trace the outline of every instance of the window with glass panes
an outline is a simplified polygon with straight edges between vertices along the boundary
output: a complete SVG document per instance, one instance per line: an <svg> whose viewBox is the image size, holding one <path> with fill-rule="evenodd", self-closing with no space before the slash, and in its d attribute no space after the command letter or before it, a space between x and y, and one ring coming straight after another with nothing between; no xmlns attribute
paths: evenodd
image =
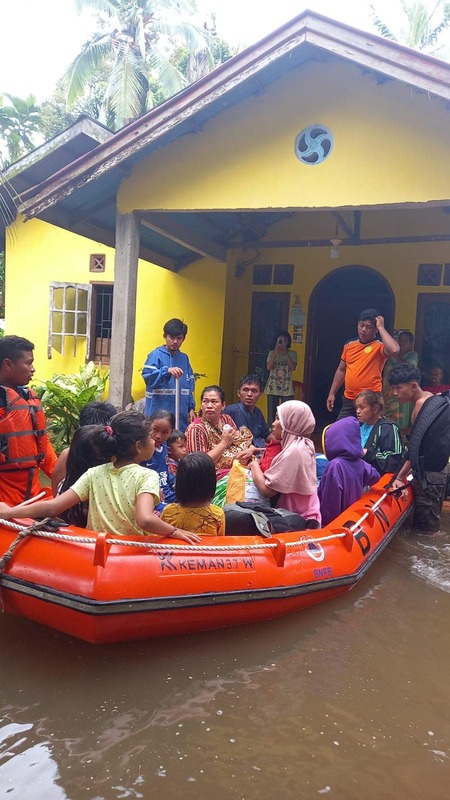
<svg viewBox="0 0 450 800"><path fill-rule="evenodd" d="M92 287L88 284L51 282L50 287L48 357L52 358L52 349L63 355L67 353L67 347L71 348L74 356L77 356L77 347L85 343L86 353L89 353L90 345L90 329L91 299Z"/></svg>

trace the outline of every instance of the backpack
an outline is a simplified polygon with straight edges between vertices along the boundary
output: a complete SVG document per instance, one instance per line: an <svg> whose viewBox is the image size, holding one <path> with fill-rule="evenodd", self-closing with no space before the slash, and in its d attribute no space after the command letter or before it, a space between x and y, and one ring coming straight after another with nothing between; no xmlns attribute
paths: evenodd
<svg viewBox="0 0 450 800"><path fill-rule="evenodd" d="M366 451L365 461L372 466L382 475L386 473L398 473L405 461L405 446L400 431L397 426L392 420L384 418L380 418L373 426L365 445ZM401 452L398 452L399 446L401 447ZM379 447L379 456L376 456Z"/></svg>
<svg viewBox="0 0 450 800"><path fill-rule="evenodd" d="M414 475L423 481L427 471L440 472L446 467L450 456L450 393L448 389L441 394L433 396L427 399L422 406L412 428L408 445L409 458Z"/></svg>
<svg viewBox="0 0 450 800"><path fill-rule="evenodd" d="M300 515L287 509L273 508L266 504L254 502L239 502L232 504L224 505L226 535L262 535L269 538L274 533L305 530L311 521L305 519Z"/></svg>

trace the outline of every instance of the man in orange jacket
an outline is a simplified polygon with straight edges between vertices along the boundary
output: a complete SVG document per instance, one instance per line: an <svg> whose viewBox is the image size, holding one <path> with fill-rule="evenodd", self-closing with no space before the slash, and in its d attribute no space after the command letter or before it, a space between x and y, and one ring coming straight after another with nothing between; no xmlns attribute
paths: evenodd
<svg viewBox="0 0 450 800"><path fill-rule="evenodd" d="M34 344L25 338L14 336L6 336L0 339L0 500L9 504L14 505L38 494L41 489L38 470L42 469L46 475L50 477L56 462L56 455L46 433L46 421L40 400L34 391L26 388L34 373L33 356Z"/></svg>

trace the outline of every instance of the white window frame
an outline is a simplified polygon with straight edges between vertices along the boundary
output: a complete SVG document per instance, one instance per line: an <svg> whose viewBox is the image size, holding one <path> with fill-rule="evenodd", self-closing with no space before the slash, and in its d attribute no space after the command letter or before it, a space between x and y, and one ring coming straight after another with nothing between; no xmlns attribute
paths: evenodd
<svg viewBox="0 0 450 800"><path fill-rule="evenodd" d="M70 282L50 282L49 312L48 357L51 360L53 347L52 342L53 336L61 336L61 355L65 355L65 348L66 340L73 339L73 355L76 356L77 346L77 339L84 339L86 344L86 354L88 355L90 350L91 311L92 299L92 286L89 284L82 284ZM75 289L75 308L66 308L66 298L68 289ZM53 331L53 313L62 313L62 331ZM55 308L54 302L55 290L63 289L63 301L62 308ZM86 316L86 334L77 333L78 325L78 319L82 314ZM81 290L87 293L87 309L79 309L79 299ZM73 332L66 332L66 323L69 316L74 316Z"/></svg>

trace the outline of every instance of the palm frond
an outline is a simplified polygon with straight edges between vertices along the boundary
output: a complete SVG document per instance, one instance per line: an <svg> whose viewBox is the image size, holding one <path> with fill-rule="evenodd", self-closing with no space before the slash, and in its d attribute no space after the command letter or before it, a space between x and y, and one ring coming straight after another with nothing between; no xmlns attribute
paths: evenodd
<svg viewBox="0 0 450 800"><path fill-rule="evenodd" d="M393 41L397 41L397 37L395 35L381 19L378 15L373 5L370 5L368 11L371 18L373 24L377 30L380 35L388 39Z"/></svg>
<svg viewBox="0 0 450 800"><path fill-rule="evenodd" d="M407 42L408 46L422 48L428 32L428 13L423 4L421 3L416 3L413 7L408 7L407 16L409 24L409 30L407 36Z"/></svg>
<svg viewBox="0 0 450 800"><path fill-rule="evenodd" d="M146 40L145 23L143 15L141 10L139 10L139 13L135 15L134 21L134 40L143 61L145 61L146 57Z"/></svg>
<svg viewBox="0 0 450 800"><path fill-rule="evenodd" d="M404 13L408 20L409 24L411 24L411 20L415 13L415 6L421 5L420 0L414 4L414 7L409 3L404 0L400 0L400 4Z"/></svg>
<svg viewBox="0 0 450 800"><path fill-rule="evenodd" d="M153 92L151 87L150 85L145 98L145 111L150 111L154 106L154 99Z"/></svg>
<svg viewBox="0 0 450 800"><path fill-rule="evenodd" d="M450 3L445 3L437 2L434 8L430 13L428 19L428 29L426 39L426 46L429 47L436 44L437 40L443 31L448 29L450 25ZM430 29L431 19L439 8L442 15L440 22Z"/></svg>
<svg viewBox="0 0 450 800"><path fill-rule="evenodd" d="M179 46L185 46L195 67L195 75L204 74L214 67L213 45L216 40L199 22L195 0L76 0L78 10L89 9L98 13L100 29L83 47L66 72L67 103L71 104L81 96L94 72L106 65L111 68L103 107L106 114L113 114L118 122L140 114L144 108L149 107L155 88L150 92L147 83L149 78L162 84L162 91L165 97L177 92L185 86L187 80L170 61L175 48ZM126 99L126 93L130 94L129 103ZM157 86L158 99L162 98Z"/></svg>
<svg viewBox="0 0 450 800"><path fill-rule="evenodd" d="M141 65L137 63L132 53L128 52L125 56L117 60L111 74L107 89L107 101L116 118L116 125L120 126L142 114L145 109L144 105L147 91L147 87L144 88L141 78Z"/></svg>
<svg viewBox="0 0 450 800"><path fill-rule="evenodd" d="M188 58L186 71L187 83L193 83L208 74L214 66L212 55L209 51L204 50L202 51L198 51L194 53L190 53Z"/></svg>
<svg viewBox="0 0 450 800"><path fill-rule="evenodd" d="M87 83L95 71L99 69L112 54L112 38L110 34L95 34L93 38L84 44L81 51L69 66L65 75L66 87L66 101L69 106L82 94Z"/></svg>
<svg viewBox="0 0 450 800"><path fill-rule="evenodd" d="M118 6L119 6L118 0L74 0L75 4L75 8L78 13L82 13L84 10L89 9L96 13L105 14L109 17L113 17L117 15Z"/></svg>
<svg viewBox="0 0 450 800"><path fill-rule="evenodd" d="M369 6L369 13L375 26L382 35L395 41L403 42L413 48L429 52L436 52L439 48L434 47L442 33L450 27L450 3L437 0L432 4L417 0L400 0L400 6L406 18L407 26L399 31L397 35L392 33L385 23L378 16L373 6Z"/></svg>
<svg viewBox="0 0 450 800"><path fill-rule="evenodd" d="M7 176L7 166L0 154L0 217L6 229L9 226L13 226L16 220L16 214L17 204L20 198ZM15 232L14 226L10 230L14 238Z"/></svg>
<svg viewBox="0 0 450 800"><path fill-rule="evenodd" d="M179 39L179 42L185 44L189 50L196 52L210 49L214 38L203 28L197 25L192 21L178 15L156 20L153 25L160 35L166 35L171 41Z"/></svg>
<svg viewBox="0 0 450 800"><path fill-rule="evenodd" d="M448 23L443 22L435 28L428 32L426 36L423 37L422 45L423 45L421 49L428 49L437 43L438 38L444 30L448 28Z"/></svg>
<svg viewBox="0 0 450 800"><path fill-rule="evenodd" d="M154 70L161 84L163 94L165 98L172 96L185 87L187 82L185 76L177 69L164 52L161 47L155 45L152 50L147 62L150 68Z"/></svg>

